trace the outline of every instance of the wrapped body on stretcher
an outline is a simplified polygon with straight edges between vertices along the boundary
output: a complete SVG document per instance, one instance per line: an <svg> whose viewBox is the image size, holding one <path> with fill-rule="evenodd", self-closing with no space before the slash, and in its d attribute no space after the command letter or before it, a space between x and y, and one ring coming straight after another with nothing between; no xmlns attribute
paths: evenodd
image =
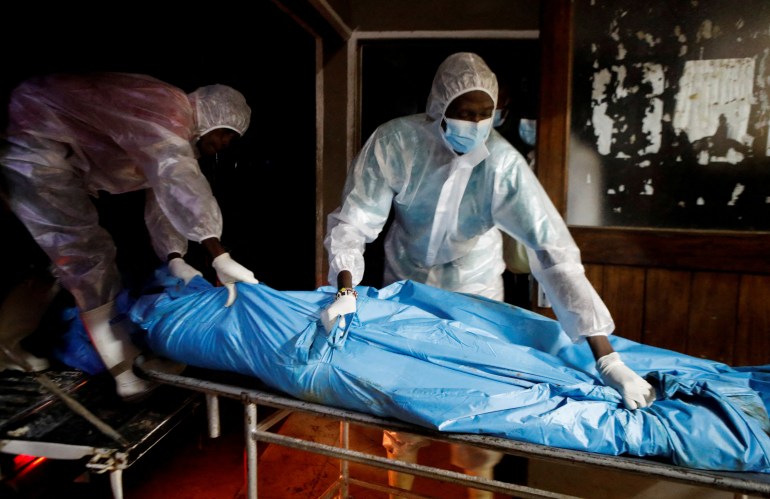
<svg viewBox="0 0 770 499"><path fill-rule="evenodd" d="M649 408L626 410L617 391L602 385L588 345L573 345L556 321L501 302L446 291L410 281L401 281L380 289L359 287L358 311L346 330L337 328L327 335L319 319L320 312L334 299L336 289L324 287L314 291L278 291L266 285L238 284L238 300L226 309L227 292L196 276L186 287L160 270L158 293L142 295L131 309L131 318L146 330L146 341L155 354L194 366L254 376L273 388L303 400L397 419L439 431L484 434L556 447L614 455L652 457L681 466L711 470L770 472L770 425L767 409L770 398L770 365L737 368L612 336L609 340L628 365L656 387L659 399Z"/></svg>

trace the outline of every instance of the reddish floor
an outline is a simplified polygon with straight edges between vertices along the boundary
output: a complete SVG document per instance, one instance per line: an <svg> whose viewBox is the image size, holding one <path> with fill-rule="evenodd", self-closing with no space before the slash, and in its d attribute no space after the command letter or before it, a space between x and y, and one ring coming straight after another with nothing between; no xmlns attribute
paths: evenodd
<svg viewBox="0 0 770 499"><path fill-rule="evenodd" d="M243 418L240 405L231 400L234 405L222 423L223 435L217 439L209 439L205 434L205 423L202 419L198 427L188 432L186 437L177 437L166 458L154 459L150 470L134 473L132 478L128 473L125 487L126 499L165 499L171 497L240 499L246 497L245 458L243 431ZM257 490L260 499L313 498L320 497L337 479L340 472L338 460L332 458L275 445L268 445L260 449ZM280 433L333 445L339 440L339 422L295 412L281 425ZM376 429L350 426L350 448L385 456L381 443L381 431ZM464 488L417 477L413 492L435 498L465 498L467 494ZM448 463L449 450L445 444L435 443L421 454L421 463L456 469ZM388 481L386 471L352 463L350 467L350 475L361 480L385 485ZM353 486L349 492L350 497L357 499L387 499L387 494Z"/></svg>
<svg viewBox="0 0 770 499"><path fill-rule="evenodd" d="M245 499L247 495L242 405L237 400L223 399L221 403L222 436L215 439L208 438L204 405L124 472L124 499ZM534 461L528 464L525 483L532 487L543 487L556 493L599 499L731 499L734 494L673 483L664 483L625 473L604 471L596 473L588 468ZM259 460L258 495L260 499L312 499L321 497L339 475L339 465L336 459L275 445L269 445L261 449ZM0 489L1 499L55 499L71 497L81 499L113 499L107 475L84 474L85 462L51 461L37 467L11 489ZM334 445L338 440L339 422L295 412L280 426L280 433ZM466 499L467 489L417 476L412 492L424 497L447 499ZM380 430L351 426L350 447L384 457ZM457 471L448 461L449 450L446 444L437 442L421 451L420 463ZM351 464L350 477L378 484L386 484L387 476L384 470ZM523 470L515 468L518 463L504 460L496 469L496 477L505 481L517 481L512 477ZM355 499L387 499L387 494L352 486L348 496ZM498 494L495 499L512 499L508 496Z"/></svg>
<svg viewBox="0 0 770 499"><path fill-rule="evenodd" d="M142 457L123 472L123 499L245 499L247 495L243 422L243 411L240 402L221 398L221 436L214 439L208 437L204 405ZM258 495L260 499L319 498L339 477L339 463L336 459L275 445L260 447L258 475ZM0 492L0 497L11 499L58 499L62 497L76 497L80 499L112 499L108 476L84 472L85 462L49 461L17 484L13 494ZM335 445L339 434L339 422L295 412L280 426L280 433ZM350 445L354 449L384 456L381 433L378 429L351 426ZM417 477L413 491L426 497L443 498L466 498L466 490L461 487ZM449 449L445 444L438 442L421 451L420 463L456 470L448 461ZM383 485L387 483L386 471L352 463L350 467L351 477ZM351 485L349 497L357 499L387 499L387 494Z"/></svg>

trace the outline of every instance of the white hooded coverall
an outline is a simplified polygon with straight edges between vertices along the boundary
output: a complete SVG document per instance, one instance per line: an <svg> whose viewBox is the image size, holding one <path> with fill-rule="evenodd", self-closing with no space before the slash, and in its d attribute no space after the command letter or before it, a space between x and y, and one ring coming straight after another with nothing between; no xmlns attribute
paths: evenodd
<svg viewBox="0 0 770 499"><path fill-rule="evenodd" d="M6 180L8 204L51 260L62 285L71 292L80 310L90 310L114 299L122 287L115 261L116 250L112 238L98 223L98 213L89 198L102 190L114 194L147 189L145 218L155 252L164 261L170 253L186 254L188 240L198 242L211 237L221 238L222 229L221 211L197 162L198 152L195 145L201 136L216 128L230 128L242 135L249 126L250 110L242 94L226 85L205 86L188 95L183 90L145 75L114 73L81 75L61 74L35 78L21 83L11 94L6 144L0 155L1 170Z"/></svg>
<svg viewBox="0 0 770 499"><path fill-rule="evenodd" d="M614 323L607 308L585 276L578 249L563 220L522 155L493 129L485 142L463 156L453 151L444 137L441 122L451 101L463 93L474 90L486 91L496 103L497 82L494 74L479 56L471 53L457 53L448 57L438 68L427 103L426 113L397 118L380 126L367 141L349 168L341 206L329 215L325 244L329 258L329 283L335 283L339 271L350 270L355 286L363 277L365 244L375 240L385 225L390 211L394 210L394 219L385 239L385 285L405 278L449 290L476 294L499 300L503 297L502 274L505 268L500 229L525 245L532 273L544 290L562 327L575 343L587 336L612 334ZM455 464L466 469L478 467L481 456L456 456ZM391 439L402 445L422 445L411 441L402 433ZM500 456L488 455L491 461Z"/></svg>

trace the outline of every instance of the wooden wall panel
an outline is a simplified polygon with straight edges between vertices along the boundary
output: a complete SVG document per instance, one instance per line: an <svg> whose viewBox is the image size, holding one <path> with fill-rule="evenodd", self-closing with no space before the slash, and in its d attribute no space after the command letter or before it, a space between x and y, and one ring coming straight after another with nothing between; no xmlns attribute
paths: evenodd
<svg viewBox="0 0 770 499"><path fill-rule="evenodd" d="M764 275L745 275L741 278L739 291L737 328L733 360L734 365L762 365L770 363L770 276Z"/></svg>
<svg viewBox="0 0 770 499"><path fill-rule="evenodd" d="M691 292L692 272L672 271L660 269L649 269L647 273L644 300L644 322L642 338L643 343L680 352L687 351L688 311Z"/></svg>
<svg viewBox="0 0 770 499"><path fill-rule="evenodd" d="M719 271L752 274L770 274L770 232L693 231L640 228L596 227L570 227L570 232L581 250L582 262L587 263L622 265L681 270Z"/></svg>
<svg viewBox="0 0 770 499"><path fill-rule="evenodd" d="M584 265L586 277L593 286L599 295L602 296L603 274L604 265Z"/></svg>
<svg viewBox="0 0 770 499"><path fill-rule="evenodd" d="M605 302L611 313L615 322L616 328L615 334L634 341L641 341L642 336L645 271L643 268L623 266L605 266L603 274L602 291L600 295Z"/></svg>
<svg viewBox="0 0 770 499"><path fill-rule="evenodd" d="M687 345L686 353L691 355L732 364L732 359L736 334L738 294L740 275L736 274L700 272L693 275L688 322ZM671 313L679 313L674 308Z"/></svg>
<svg viewBox="0 0 770 499"><path fill-rule="evenodd" d="M655 268L585 264L587 277L607 305L616 323L616 334L646 344L738 366L770 364L770 275L742 275L738 273L696 272ZM540 313L552 314L551 309L539 309Z"/></svg>
<svg viewBox="0 0 770 499"><path fill-rule="evenodd" d="M564 214L566 210L566 194L568 179L564 172L567 161L567 147L570 124L571 77L572 67L572 2L562 1L541 2L541 32L540 39L541 47L539 101L535 170L539 180L559 212Z"/></svg>

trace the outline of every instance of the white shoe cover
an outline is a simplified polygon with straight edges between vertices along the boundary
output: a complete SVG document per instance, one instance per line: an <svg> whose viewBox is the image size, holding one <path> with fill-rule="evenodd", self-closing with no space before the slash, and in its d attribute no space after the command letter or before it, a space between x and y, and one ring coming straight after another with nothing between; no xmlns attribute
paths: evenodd
<svg viewBox="0 0 770 499"><path fill-rule="evenodd" d="M25 350L17 343L13 346L7 347L15 358L21 359L25 364L20 365L11 359L7 359L4 355L0 354L0 371L8 369L12 370L25 371L30 370L34 372L38 372L43 371L49 368L50 364L47 359L37 357Z"/></svg>
<svg viewBox="0 0 770 499"><path fill-rule="evenodd" d="M91 341L108 370L115 380L117 395L126 400L136 399L141 397L157 386L153 383L142 379L135 375L132 369L135 358L139 355L140 351L133 343L131 339L131 332L135 326L127 316L118 314L114 301L80 314L85 327L89 334Z"/></svg>
<svg viewBox="0 0 770 499"><path fill-rule="evenodd" d="M27 278L14 286L0 301L0 346L10 351L10 356L0 353L0 372L6 369L37 372L47 370L50 366L47 359L37 357L23 349L20 343L37 330L46 311L57 294L61 289L57 281L49 277L38 276Z"/></svg>

